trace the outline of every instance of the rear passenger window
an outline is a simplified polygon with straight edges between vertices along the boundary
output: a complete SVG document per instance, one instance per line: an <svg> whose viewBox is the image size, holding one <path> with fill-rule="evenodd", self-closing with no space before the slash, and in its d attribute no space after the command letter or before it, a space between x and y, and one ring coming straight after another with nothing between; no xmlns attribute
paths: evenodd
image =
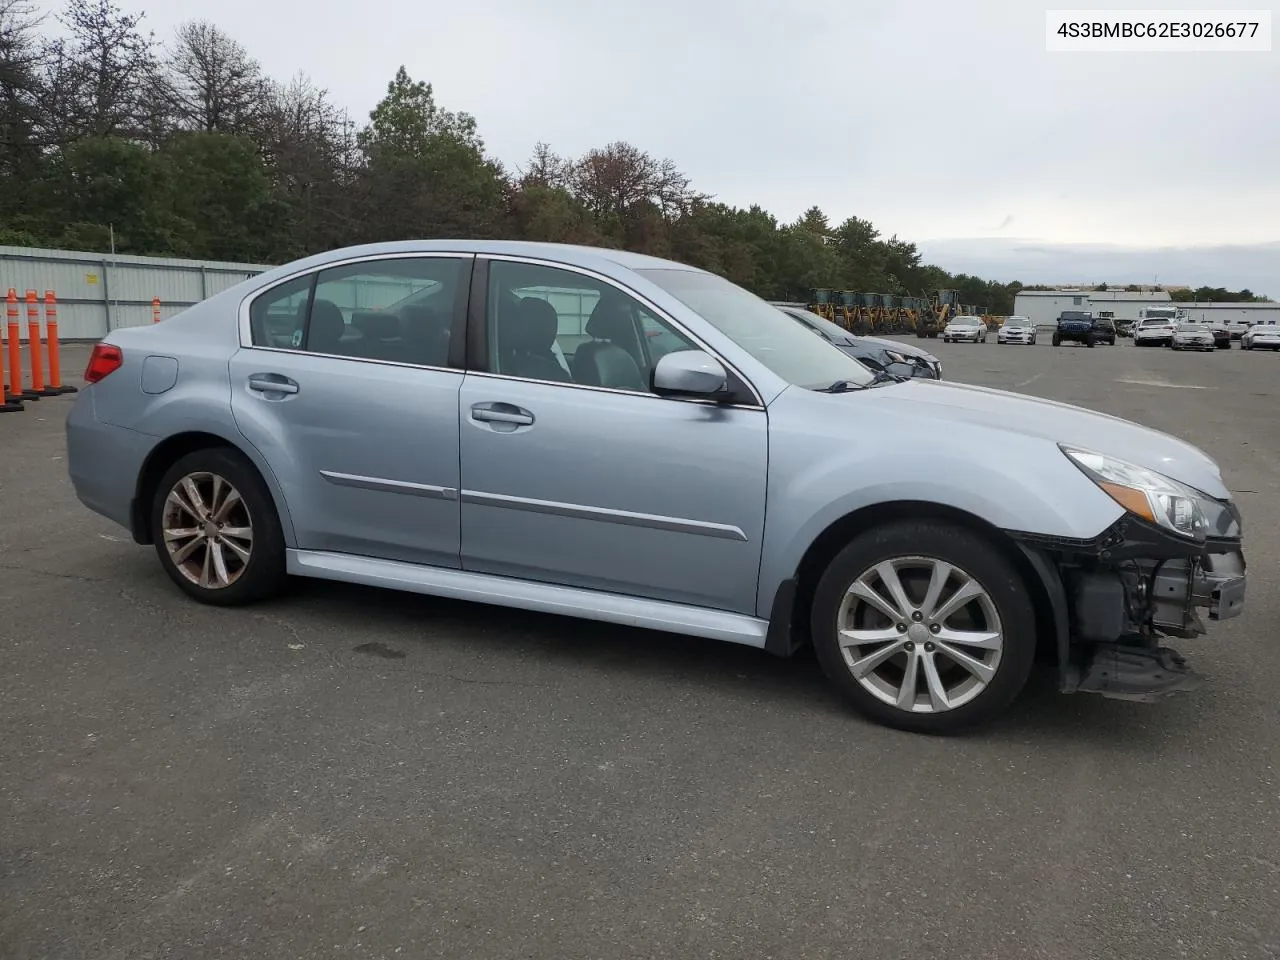
<svg viewBox="0 0 1280 960"><path fill-rule="evenodd" d="M366 261L319 271L301 346L308 352L335 356L434 366L447 366L451 326L465 261L448 257L414 257Z"/></svg>
<svg viewBox="0 0 1280 960"><path fill-rule="evenodd" d="M250 319L252 343L256 346L279 348L298 347L302 341L302 334L306 321L314 275L309 274L286 282L270 289L253 301L250 308Z"/></svg>

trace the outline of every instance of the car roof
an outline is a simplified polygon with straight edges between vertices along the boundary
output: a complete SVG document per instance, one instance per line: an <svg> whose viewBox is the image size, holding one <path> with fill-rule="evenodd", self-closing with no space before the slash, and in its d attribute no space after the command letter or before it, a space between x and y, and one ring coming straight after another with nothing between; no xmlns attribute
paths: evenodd
<svg viewBox="0 0 1280 960"><path fill-rule="evenodd" d="M253 278L260 283L268 283L279 277L345 260L391 254L446 252L522 256L538 259L546 259L589 269L616 265L630 270L653 269L670 269L702 273L708 272L684 263L618 249L593 246L530 241L439 239L416 239L373 243L337 248L283 264Z"/></svg>

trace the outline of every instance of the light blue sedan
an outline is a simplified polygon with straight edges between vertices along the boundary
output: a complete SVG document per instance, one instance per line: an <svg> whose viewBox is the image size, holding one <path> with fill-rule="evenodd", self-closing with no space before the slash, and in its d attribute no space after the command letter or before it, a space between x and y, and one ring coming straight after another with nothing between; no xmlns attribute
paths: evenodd
<svg viewBox="0 0 1280 960"><path fill-rule="evenodd" d="M922 731L949 730L998 715L1024 687L1038 645L1056 662L1060 689L1145 699L1193 684L1195 676L1165 648L1164 638L1204 632L1197 609L1218 620L1241 612L1245 583L1240 517L1216 465L1195 447L1130 422L1016 394L927 380L878 376L765 301L709 271L620 251L544 244L439 240L382 244L333 251L270 270L156 325L112 331L94 350L67 424L69 476L81 501L152 545L172 581L197 601L234 606L276 594L292 575L354 582L714 638L788 656L810 641L827 676L852 705L884 723Z"/></svg>

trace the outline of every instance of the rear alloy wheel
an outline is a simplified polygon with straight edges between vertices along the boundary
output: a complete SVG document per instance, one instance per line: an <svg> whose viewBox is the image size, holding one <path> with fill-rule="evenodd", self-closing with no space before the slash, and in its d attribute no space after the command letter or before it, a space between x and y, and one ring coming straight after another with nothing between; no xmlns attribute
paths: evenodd
<svg viewBox="0 0 1280 960"><path fill-rule="evenodd" d="M166 572L187 594L202 602L223 606L240 605L269 597L278 592L286 580L284 539L271 495L254 467L238 452L223 447L189 453L172 465L158 484L152 506L152 525L157 553Z"/></svg>
<svg viewBox="0 0 1280 960"><path fill-rule="evenodd" d="M990 719L1006 708L1023 688L1034 660L1036 642L1034 610L1018 571L989 542L962 527L921 521L902 521L871 530L855 539L833 560L816 589L811 623L815 651L826 675L859 711L889 726L924 732L950 732Z"/></svg>

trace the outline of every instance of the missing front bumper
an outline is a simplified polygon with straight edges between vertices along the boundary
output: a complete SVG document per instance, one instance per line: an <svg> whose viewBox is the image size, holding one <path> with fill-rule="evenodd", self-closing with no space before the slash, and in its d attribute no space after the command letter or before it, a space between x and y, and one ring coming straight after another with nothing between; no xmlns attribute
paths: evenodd
<svg viewBox="0 0 1280 960"><path fill-rule="evenodd" d="M1162 645L1171 637L1191 638L1207 634L1205 623L1236 618L1243 610L1247 582L1245 561L1239 539L1216 538L1203 545L1191 544L1127 517L1092 541L1069 541L1029 534L1018 534L1025 555L1044 587L1045 608L1042 624L1054 637L1059 671L1059 688L1062 693L1089 692L1120 699L1144 701L1195 688L1203 682L1179 653Z"/></svg>

